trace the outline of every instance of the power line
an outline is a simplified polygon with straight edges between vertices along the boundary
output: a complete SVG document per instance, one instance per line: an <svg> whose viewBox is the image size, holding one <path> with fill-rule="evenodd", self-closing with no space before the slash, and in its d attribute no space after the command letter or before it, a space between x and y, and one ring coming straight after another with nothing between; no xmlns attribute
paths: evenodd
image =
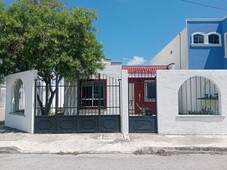
<svg viewBox="0 0 227 170"><path fill-rule="evenodd" d="M227 11L227 8L216 7L214 6L204 4L191 1L187 0L183 0L181 1L189 3L202 6L206 7L220 10Z"/></svg>

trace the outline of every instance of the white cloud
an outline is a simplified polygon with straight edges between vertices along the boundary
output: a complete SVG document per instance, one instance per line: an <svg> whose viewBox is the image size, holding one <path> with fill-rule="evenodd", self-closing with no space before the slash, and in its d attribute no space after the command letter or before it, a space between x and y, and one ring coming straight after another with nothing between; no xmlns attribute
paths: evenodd
<svg viewBox="0 0 227 170"><path fill-rule="evenodd" d="M134 56L131 60L130 58L129 61L128 60L127 65L142 65L147 61L142 57L138 56Z"/></svg>

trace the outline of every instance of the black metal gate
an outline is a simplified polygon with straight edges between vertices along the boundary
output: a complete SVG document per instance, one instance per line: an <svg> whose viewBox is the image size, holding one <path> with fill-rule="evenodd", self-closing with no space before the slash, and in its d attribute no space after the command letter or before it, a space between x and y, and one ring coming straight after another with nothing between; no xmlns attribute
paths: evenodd
<svg viewBox="0 0 227 170"><path fill-rule="evenodd" d="M153 133L157 132L157 123L156 102L156 80L154 76L148 74L144 75L140 74L135 74L137 75L131 75L128 80L129 84L128 88L129 90L129 132L133 133L134 132L151 132Z"/></svg>
<svg viewBox="0 0 227 170"><path fill-rule="evenodd" d="M59 83L57 83L54 80L50 87L47 87L45 82L41 79L37 79L35 85L35 133L62 133L85 132L120 132L120 80L118 79L106 76L106 75L99 74L96 76L92 76L88 78L78 78L73 82L67 82L63 80ZM51 104L48 109L47 107L48 112L44 111L48 105L47 100L50 100L51 96L51 92L56 91Z"/></svg>

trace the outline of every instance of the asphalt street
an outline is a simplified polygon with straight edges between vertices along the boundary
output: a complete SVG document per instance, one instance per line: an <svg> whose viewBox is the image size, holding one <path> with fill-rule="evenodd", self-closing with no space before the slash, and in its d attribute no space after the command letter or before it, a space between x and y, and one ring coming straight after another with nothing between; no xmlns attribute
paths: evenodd
<svg viewBox="0 0 227 170"><path fill-rule="evenodd" d="M0 154L0 170L44 170L42 169L50 170L74 169L83 170L117 170L115 169L122 170L193 170L227 170L227 155L223 155L217 154L213 155L209 154L190 154L168 155L144 155L122 154L71 154L67 155L55 154Z"/></svg>

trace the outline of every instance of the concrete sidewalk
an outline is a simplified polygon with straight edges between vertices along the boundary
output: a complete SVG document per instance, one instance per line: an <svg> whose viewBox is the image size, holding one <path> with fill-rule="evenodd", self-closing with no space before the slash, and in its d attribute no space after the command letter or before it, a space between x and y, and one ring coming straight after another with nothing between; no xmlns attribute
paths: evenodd
<svg viewBox="0 0 227 170"><path fill-rule="evenodd" d="M144 154L160 154L181 153L222 153L227 154L227 135L165 135L142 133L138 134L138 133L125 134L117 133L85 133L63 134L34 134L24 133L14 129L4 126L4 110L0 110L0 153L39 153L46 154L44 153L71 154L79 154L86 153L90 154L97 153L109 153Z"/></svg>
<svg viewBox="0 0 227 170"><path fill-rule="evenodd" d="M38 153L79 154L85 153L89 154L110 153L142 154L185 153L227 153L227 135L170 135L148 134L132 134L110 133L106 133L66 134L32 134L17 132L8 132L0 134L0 153Z"/></svg>

